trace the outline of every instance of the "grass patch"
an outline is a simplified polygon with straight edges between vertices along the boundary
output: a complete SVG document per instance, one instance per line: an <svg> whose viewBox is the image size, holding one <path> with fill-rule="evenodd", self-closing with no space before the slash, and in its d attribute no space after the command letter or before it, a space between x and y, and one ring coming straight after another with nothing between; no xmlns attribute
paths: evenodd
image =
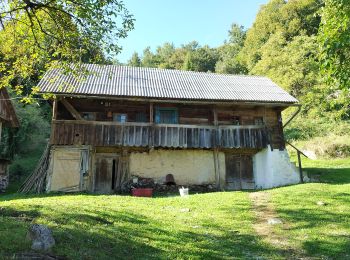
<svg viewBox="0 0 350 260"><path fill-rule="evenodd" d="M336 135L330 135L325 137L316 137L309 140L304 140L293 142L295 146L302 150L313 151L318 158L346 158L350 156L350 135L344 135L340 136Z"/></svg>
<svg viewBox="0 0 350 260"><path fill-rule="evenodd" d="M311 174L316 174L320 176L320 180L326 183L311 183L286 187L270 190L272 201L279 216L289 223L290 227L287 232L280 230L276 232L283 232L294 245L304 251L306 255L318 258L345 259L350 259L350 158L345 159L329 160L317 160L315 161L303 159L304 168ZM318 200L327 204L325 206L317 205Z"/></svg>
<svg viewBox="0 0 350 260"><path fill-rule="evenodd" d="M178 197L138 198L127 196L62 195L25 197L16 195L2 197L0 201L0 251L4 255L28 251L31 246L24 240L26 231L31 222L31 217L35 222L45 224L52 228L57 244L54 248L53 254L73 259L110 259L114 258L129 259L176 259L187 259L192 258L217 259L248 258L274 256L278 257L279 252L261 241L259 237L255 236L252 226L254 219L248 194L244 192L224 192L192 195L187 199Z"/></svg>
<svg viewBox="0 0 350 260"><path fill-rule="evenodd" d="M192 259L285 259L291 256L286 248L277 248L268 243L256 234L253 226L256 220L248 192L218 192L205 194L195 194L186 199L175 196L171 197L139 198L128 196L76 194L72 195L55 194L26 196L17 194L0 196L0 258L10 257L15 253L30 252L30 244L25 241L25 234L30 224L35 222L48 225L53 231L56 243L52 253L70 259ZM267 190L278 215L287 225L289 229L282 229L277 226L273 227L273 232L277 232L288 239L294 250L298 251L301 255L318 259L350 259L350 158L333 160L303 160L303 165L310 174L318 175L323 183L311 183ZM323 206L317 205L318 200L327 204Z"/></svg>

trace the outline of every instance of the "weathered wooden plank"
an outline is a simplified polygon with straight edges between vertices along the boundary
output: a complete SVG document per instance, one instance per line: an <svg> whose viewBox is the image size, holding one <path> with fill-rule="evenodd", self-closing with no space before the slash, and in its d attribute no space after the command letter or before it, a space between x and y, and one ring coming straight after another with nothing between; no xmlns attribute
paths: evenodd
<svg viewBox="0 0 350 260"><path fill-rule="evenodd" d="M78 111L65 99L61 99L60 101L64 106L71 114L76 120L83 120L83 119Z"/></svg>
<svg viewBox="0 0 350 260"><path fill-rule="evenodd" d="M60 122L55 121L52 125L53 130L52 144L70 145L79 144L102 146L144 146L184 148L213 148L217 147L230 148L265 148L269 141L268 133L265 128L248 127L244 128L218 126L217 129L205 126L193 128L180 125L173 126L165 125L161 126L157 125L136 125L94 124L76 123L76 121L72 121L68 123L68 121Z"/></svg>

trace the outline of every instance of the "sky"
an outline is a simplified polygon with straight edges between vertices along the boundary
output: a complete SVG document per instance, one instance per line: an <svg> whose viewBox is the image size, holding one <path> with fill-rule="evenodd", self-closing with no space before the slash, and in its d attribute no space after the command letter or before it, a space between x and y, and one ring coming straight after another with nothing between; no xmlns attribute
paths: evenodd
<svg viewBox="0 0 350 260"><path fill-rule="evenodd" d="M266 4L269 0L124 0L125 6L135 17L135 28L131 31L126 39L119 40L119 43L123 49L117 58L120 62L126 63L135 51L141 55L143 50L149 45L153 51L159 46L166 42L172 43L177 47L195 40L201 45L208 45L211 47L216 47L222 44L227 37L231 24L236 23L248 28L253 24L256 15L261 5Z"/></svg>

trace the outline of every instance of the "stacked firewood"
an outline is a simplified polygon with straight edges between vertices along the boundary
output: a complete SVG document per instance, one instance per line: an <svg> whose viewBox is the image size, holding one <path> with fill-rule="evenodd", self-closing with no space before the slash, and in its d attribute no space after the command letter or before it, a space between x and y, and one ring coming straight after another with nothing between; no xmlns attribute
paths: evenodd
<svg viewBox="0 0 350 260"><path fill-rule="evenodd" d="M48 144L43 154L40 159L38 164L36 168L33 172L25 181L20 188L18 192L23 193L41 193L45 191L45 188L48 170L49 166L50 152L50 145Z"/></svg>

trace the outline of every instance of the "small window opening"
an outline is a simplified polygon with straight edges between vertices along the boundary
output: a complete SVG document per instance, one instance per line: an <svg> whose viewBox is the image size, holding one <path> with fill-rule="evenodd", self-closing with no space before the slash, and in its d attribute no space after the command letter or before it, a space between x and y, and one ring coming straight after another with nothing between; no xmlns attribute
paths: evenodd
<svg viewBox="0 0 350 260"><path fill-rule="evenodd" d="M127 114L115 113L113 113L113 121L115 121L121 123L126 123L127 121Z"/></svg>

